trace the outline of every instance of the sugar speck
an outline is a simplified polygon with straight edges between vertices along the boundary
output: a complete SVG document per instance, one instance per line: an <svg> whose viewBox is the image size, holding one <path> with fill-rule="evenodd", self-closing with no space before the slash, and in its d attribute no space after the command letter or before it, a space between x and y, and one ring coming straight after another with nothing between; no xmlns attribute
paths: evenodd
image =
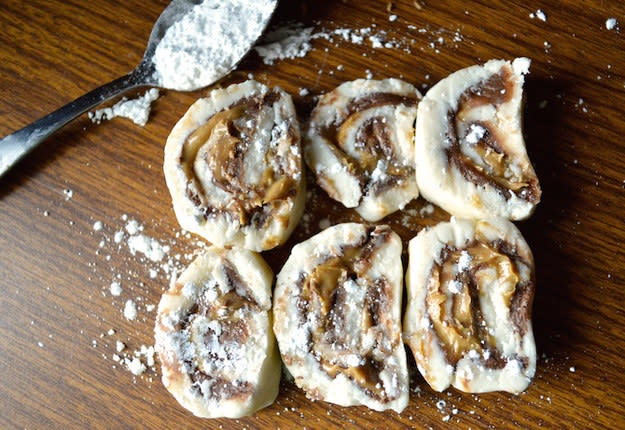
<svg viewBox="0 0 625 430"><path fill-rule="evenodd" d="M608 18L605 22L605 26L607 30L612 30L616 27L618 23L616 19L614 18Z"/></svg>
<svg viewBox="0 0 625 430"><path fill-rule="evenodd" d="M137 311L136 304L131 300L127 300L124 307L124 314L125 318L129 320L133 320L136 319L137 315Z"/></svg>
<svg viewBox="0 0 625 430"><path fill-rule="evenodd" d="M116 296L120 296L122 291L122 290L121 286L119 282L112 282L110 285L110 291L111 295Z"/></svg>

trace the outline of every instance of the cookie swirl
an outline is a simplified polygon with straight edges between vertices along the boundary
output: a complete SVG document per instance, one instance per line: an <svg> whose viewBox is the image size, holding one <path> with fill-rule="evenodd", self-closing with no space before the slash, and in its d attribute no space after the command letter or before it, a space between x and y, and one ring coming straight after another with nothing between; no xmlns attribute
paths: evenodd
<svg viewBox="0 0 625 430"><path fill-rule="evenodd" d="M275 322L274 328L284 362L298 385L309 397L345 406L364 405L377 410L392 409L402 411L408 402L408 382L405 352L402 344L400 323L402 278L400 238L387 226L370 227L359 224L340 224L324 231L295 247L277 279L274 301Z"/></svg>
<svg viewBox="0 0 625 430"><path fill-rule="evenodd" d="M414 123L420 94L412 85L397 79L388 79L379 81L363 79L345 83L321 97L311 116L305 140L305 160L315 174L317 182L331 197L349 208L354 208L367 221L376 221L401 208L419 195L415 177L414 148Z"/></svg>
<svg viewBox="0 0 625 430"><path fill-rule="evenodd" d="M161 363L163 384L181 404L197 416L209 418L224 417L235 418L251 414L273 402L277 395L280 376L280 362L270 324L272 272L258 254L242 249L224 250L211 246L189 266L163 296L159 304L155 328L155 347Z"/></svg>
<svg viewBox="0 0 625 430"><path fill-rule="evenodd" d="M540 200L541 194L539 183L526 151L522 131L522 106L524 74L528 73L529 59L520 58L511 63L500 60L492 60L481 66L473 66L454 73L441 81L430 89L419 106L416 130L416 147L417 179L421 193L426 198L456 216L471 218L499 216L514 220L524 219L530 216Z"/></svg>
<svg viewBox="0 0 625 430"><path fill-rule="evenodd" d="M535 371L536 355L531 322L531 308L534 291L534 264L530 249L515 226L503 218L477 221L453 219L449 222L440 224L431 229L423 231L409 243L408 301L404 324L404 337L412 350L419 369L428 383L436 390L441 391L451 385L465 392L507 391L518 394L528 386Z"/></svg>
<svg viewBox="0 0 625 430"><path fill-rule="evenodd" d="M255 81L248 81L225 88L212 91L209 96L194 103L174 128L166 143L164 168L166 180L172 197L175 212L181 226L219 246L238 246L257 251L270 249L285 242L302 214L304 203L304 177L302 173L299 127L291 97L279 88L271 89Z"/></svg>

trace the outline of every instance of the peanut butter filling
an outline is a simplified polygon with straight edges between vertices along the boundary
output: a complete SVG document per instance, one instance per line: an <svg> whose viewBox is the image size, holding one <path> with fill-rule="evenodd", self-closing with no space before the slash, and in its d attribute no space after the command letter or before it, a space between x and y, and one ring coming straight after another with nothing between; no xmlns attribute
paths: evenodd
<svg viewBox="0 0 625 430"><path fill-rule="evenodd" d="M340 253L329 257L301 280L301 309L300 320L306 321L306 315L313 314L314 324L309 324L310 336L308 343L311 352L318 360L322 369L332 378L342 374L357 384L368 395L385 402L393 399L386 391L379 372L394 367L386 362L400 342L399 332L388 320L391 311L389 302L390 286L384 278L372 279L368 273L372 255L389 240L391 232L388 227L377 227L373 235L373 227L359 244L342 248ZM358 309L358 317L354 316L353 309Z"/></svg>
<svg viewBox="0 0 625 430"><path fill-rule="evenodd" d="M432 269L426 297L427 312L448 362L454 365L471 350L481 355L487 350L493 358L500 357L496 340L490 333L487 322L483 316L480 300L484 297L500 294L506 307L510 313L512 322L522 336L528 319L514 318L514 308L531 299L527 294L527 280L522 280L518 270L519 257L505 251L499 243L491 243L479 239L461 249L445 247L442 252L439 264L435 264ZM506 365L504 360L491 360L485 363L486 367ZM524 309L530 308L526 302Z"/></svg>
<svg viewBox="0 0 625 430"><path fill-rule="evenodd" d="M263 156L262 171L258 183L252 184L246 182L246 155L254 143L259 140L256 117L265 106L271 107L281 96L272 92L263 97L259 97L243 99L212 117L189 136L183 146L180 161L189 182L193 182L201 195L188 195L194 204L202 209L205 217L221 212L228 212L242 225L262 226L271 219L270 215L279 204L297 193L298 179L301 172L301 160L289 160L282 154L278 154L278 145L267 144ZM232 198L222 207L212 207L208 202L206 191L207 184L202 184L198 177L197 170L206 168L211 172L211 181L213 185L230 194ZM293 142L296 133L289 127L286 138Z"/></svg>
<svg viewBox="0 0 625 430"><path fill-rule="evenodd" d="M460 96L457 109L448 113L449 131L449 137L452 143L451 148L447 151L450 161L458 167L466 179L478 185L489 184L499 191L506 200L510 199L512 193L518 197L532 203L538 203L541 193L537 179L530 165L522 165L509 154L502 143L505 130L500 133L495 124L484 121L471 121L467 119L471 110L492 104L496 109L513 99L515 88L514 77L508 66L504 66L500 72L468 89ZM460 136L459 130L463 128L469 130L474 126L482 128L484 132L476 143L463 143L462 148L459 141L466 136ZM471 146L472 151L477 155L477 160L469 156L467 146Z"/></svg>

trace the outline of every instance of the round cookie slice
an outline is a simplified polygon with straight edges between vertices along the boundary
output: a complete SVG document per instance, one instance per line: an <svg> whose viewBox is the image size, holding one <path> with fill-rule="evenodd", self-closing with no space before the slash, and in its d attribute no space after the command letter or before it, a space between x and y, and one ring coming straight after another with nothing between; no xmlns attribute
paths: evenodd
<svg viewBox="0 0 625 430"><path fill-rule="evenodd" d="M369 226L353 223L335 225L296 246L278 276L274 297L274 329L284 364L292 375L297 386L303 389L308 397L344 406L363 405L376 410L392 409L400 413L408 404L408 378L405 352L401 335L402 268L401 263L401 239L387 226Z"/></svg>
<svg viewBox="0 0 625 430"><path fill-rule="evenodd" d="M279 88L269 88L255 81L249 81L211 91L208 97L195 102L172 130L165 147L164 171L177 219L182 227L221 247L237 246L256 251L271 249L285 242L301 217L305 201L305 188L300 145L300 131L291 97Z"/></svg>
<svg viewBox="0 0 625 430"><path fill-rule="evenodd" d="M526 389L534 375L536 366L536 352L531 323L531 309L535 285L533 256L530 249L518 230L510 221L500 218L485 220L463 220L453 218L449 221L421 231L410 243L407 279L408 302L404 319L404 339L411 348L420 372L433 389L441 392L451 385L463 391L473 393L496 391L519 393Z"/></svg>
<svg viewBox="0 0 625 430"><path fill-rule="evenodd" d="M455 216L469 218L481 218L499 216L514 220L521 220L530 216L541 199L541 191L538 180L528 157L522 132L522 106L524 75L529 72L530 59L518 58L512 62L500 60L492 60L483 65L472 66L453 73L430 89L419 105L415 137L417 182L422 196Z"/></svg>
<svg viewBox="0 0 625 430"><path fill-rule="evenodd" d="M281 365L271 326L271 289L273 276L271 270L258 254L242 249L224 250L211 246L189 266L164 294L159 304L155 327L155 348L161 363L163 383L181 405L198 417L213 418L221 417L236 418L248 415L273 403L278 393Z"/></svg>
<svg viewBox="0 0 625 430"><path fill-rule="evenodd" d="M315 175L318 184L333 198L349 208L354 208L365 220L374 222L403 207L419 195L415 177L414 126L420 94L415 87L398 79L372 80L361 79L345 83L321 97L311 116L305 138L305 160Z"/></svg>

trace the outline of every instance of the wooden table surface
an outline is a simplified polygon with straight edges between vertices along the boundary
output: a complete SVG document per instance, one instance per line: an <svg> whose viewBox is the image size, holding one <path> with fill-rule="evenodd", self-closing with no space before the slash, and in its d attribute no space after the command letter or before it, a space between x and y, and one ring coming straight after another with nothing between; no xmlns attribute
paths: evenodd
<svg viewBox="0 0 625 430"><path fill-rule="evenodd" d="M425 90L455 70L494 58L531 57L533 61L526 88L525 128L528 150L543 186L543 199L532 219L519 224L535 255L538 279L533 319L539 357L536 379L520 397L502 393L471 395L452 390L437 394L415 373L409 406L401 415L308 401L297 388L285 382L276 403L252 417L238 420L199 420L182 408L162 386L157 366L137 378L113 360L117 340L128 345L122 356L152 343L154 314L145 305L156 304L170 279L160 266L130 253L127 246L111 239L129 217L143 225L145 234L173 247L168 256L181 267L198 245L195 239L180 235L162 173L163 146L170 129L195 99L207 93L162 92L145 129L121 118L95 126L84 115L55 135L0 181L0 428L13 428L364 428L414 427L419 428L625 428L625 226L625 118L625 2L613 1L393 1L369 0L283 0L274 22L292 19L327 29L372 27L397 46L374 49L368 41L357 45L334 35L334 42L317 38L308 56L267 66L251 54L230 79L240 79L251 72L259 80L291 92L304 118L315 96L345 81L366 76L368 69L374 78L401 77ZM139 61L153 22L168 2L164 0L1 0L0 11L0 135L8 134L88 91L129 71ZM265 255L277 272L292 243L312 235L325 217L333 223L358 217L328 202L324 194L314 187L308 224L298 229L289 245ZM439 209L427 217L397 215L388 220L406 240L423 226L447 218ZM122 307L129 298L140 306L136 321L125 320ZM622 20L623 29L606 30L605 22L610 16ZM118 297L111 296L108 285L118 279L124 292ZM547 21L529 16L538 9L545 11ZM417 210L426 203L420 199L409 206ZM311 91L307 97L297 95L302 87ZM92 227L99 220L103 230Z"/></svg>

